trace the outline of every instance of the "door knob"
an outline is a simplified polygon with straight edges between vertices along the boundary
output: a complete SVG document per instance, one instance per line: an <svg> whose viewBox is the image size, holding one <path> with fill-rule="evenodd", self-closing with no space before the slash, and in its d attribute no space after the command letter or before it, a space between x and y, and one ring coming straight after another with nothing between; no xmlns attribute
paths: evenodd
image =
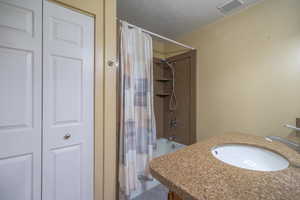
<svg viewBox="0 0 300 200"><path fill-rule="evenodd" d="M69 139L71 136L71 134L66 134L64 137L65 140Z"/></svg>

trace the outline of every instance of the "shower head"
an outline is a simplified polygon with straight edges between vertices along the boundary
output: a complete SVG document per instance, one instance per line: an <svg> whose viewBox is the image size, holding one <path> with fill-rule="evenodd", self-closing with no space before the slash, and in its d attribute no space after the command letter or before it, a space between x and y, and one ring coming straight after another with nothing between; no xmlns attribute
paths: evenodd
<svg viewBox="0 0 300 200"><path fill-rule="evenodd" d="M170 63L168 64L172 63L176 63L176 61L170 61L167 59L160 59L161 63Z"/></svg>

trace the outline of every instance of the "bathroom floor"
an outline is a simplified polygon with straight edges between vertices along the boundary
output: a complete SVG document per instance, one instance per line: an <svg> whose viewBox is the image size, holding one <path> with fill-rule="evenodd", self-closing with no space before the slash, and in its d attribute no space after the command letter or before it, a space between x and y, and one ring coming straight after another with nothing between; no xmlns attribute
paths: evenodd
<svg viewBox="0 0 300 200"><path fill-rule="evenodd" d="M168 190L165 186L161 185L159 185L148 191L147 191L133 199L134 200L167 200Z"/></svg>

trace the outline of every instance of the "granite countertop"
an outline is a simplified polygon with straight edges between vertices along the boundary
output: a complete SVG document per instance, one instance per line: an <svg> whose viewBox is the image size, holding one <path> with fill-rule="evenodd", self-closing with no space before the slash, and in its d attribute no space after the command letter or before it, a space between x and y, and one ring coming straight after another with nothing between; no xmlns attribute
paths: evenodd
<svg viewBox="0 0 300 200"><path fill-rule="evenodd" d="M270 172L255 171L243 169L226 164L218 160L211 154L211 150L214 146L228 143L247 144L264 147L280 154L284 156L292 163L300 165L300 154L284 145L275 141L271 142L266 140L262 137L242 134L238 133L234 133L221 136L216 136L187 147L176 152L153 159L150 163L150 171L153 176L172 191L176 193L184 200L300 200L300 168L296 168L291 165L286 169L280 171Z"/></svg>

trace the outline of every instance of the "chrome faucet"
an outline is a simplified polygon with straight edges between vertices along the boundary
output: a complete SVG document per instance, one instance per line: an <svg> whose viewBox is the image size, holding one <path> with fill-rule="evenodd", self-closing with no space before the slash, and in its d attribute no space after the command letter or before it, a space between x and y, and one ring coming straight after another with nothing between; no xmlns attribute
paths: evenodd
<svg viewBox="0 0 300 200"><path fill-rule="evenodd" d="M170 120L169 124L170 122L170 128L176 128L177 126L177 122L176 118L171 120Z"/></svg>
<svg viewBox="0 0 300 200"><path fill-rule="evenodd" d="M173 142L176 140L177 137L175 135L172 135L172 136L168 137L168 141L171 143L171 148L174 149L176 148L176 143ZM172 142L172 143L171 143Z"/></svg>
<svg viewBox="0 0 300 200"><path fill-rule="evenodd" d="M282 143L286 145L292 149L298 152L299 154L300 152L300 144L298 144L289 140L288 139L277 136L268 136L267 135L266 140L271 141L276 141Z"/></svg>

